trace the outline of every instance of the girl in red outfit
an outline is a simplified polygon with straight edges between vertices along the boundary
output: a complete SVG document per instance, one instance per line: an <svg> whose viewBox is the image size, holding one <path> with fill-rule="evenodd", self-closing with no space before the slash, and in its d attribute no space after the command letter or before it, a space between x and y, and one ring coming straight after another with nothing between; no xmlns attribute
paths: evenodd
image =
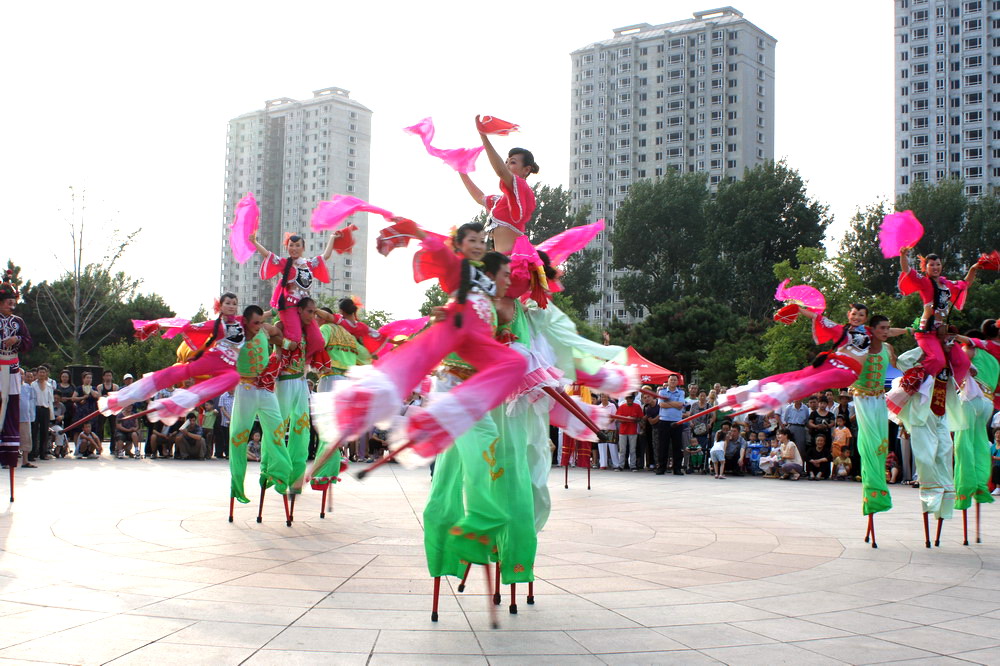
<svg viewBox="0 0 1000 666"><path fill-rule="evenodd" d="M495 251L510 255L516 238L526 233L526 225L531 219L536 207L535 194L525 180L529 175L538 173L539 169L530 150L514 147L509 152L505 161L492 145L487 134L480 131L480 137L491 165L500 180L501 195L485 195L464 172L459 175L472 198L489 211L490 218L485 231L492 236ZM481 129L480 120L477 116L477 128Z"/></svg>

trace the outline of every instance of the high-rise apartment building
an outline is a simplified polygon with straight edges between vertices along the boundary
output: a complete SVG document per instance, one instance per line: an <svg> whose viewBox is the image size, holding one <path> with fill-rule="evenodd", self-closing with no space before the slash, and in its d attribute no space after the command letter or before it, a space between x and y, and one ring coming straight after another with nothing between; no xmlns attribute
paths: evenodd
<svg viewBox="0 0 1000 666"><path fill-rule="evenodd" d="M604 217L610 230L614 223L615 209L627 195L632 182L664 175L667 169L708 173L711 187L740 177L744 169L774 159L774 58L776 41L731 6L694 13L693 18L659 25L644 23L616 29L613 37L572 52L571 164L570 172L575 210L589 204L593 221ZM612 248L607 231L590 244L602 251L596 285L602 300L589 308L589 320L602 325L614 319L632 323L645 313L627 311L614 283L620 272L612 270Z"/></svg>
<svg viewBox="0 0 1000 666"><path fill-rule="evenodd" d="M935 182L948 178L964 178L967 196L975 197L1000 184L1000 2L993 0L895 0L895 70L896 92L895 121L895 191L897 196L908 191L910 185L919 181Z"/></svg>
<svg viewBox="0 0 1000 666"><path fill-rule="evenodd" d="M221 291L234 291L242 304L267 305L274 285L263 281L258 276L261 257L257 255L241 266L235 262L226 240L237 202L249 191L254 193L261 210L258 240L275 253L283 252L283 241L286 234L296 233L305 236L307 256L315 256L325 249L329 235L312 233L310 229L311 214L317 203L335 194L348 194L368 199L372 111L351 98L348 90L332 87L314 91L312 99L302 100L283 98L268 100L263 109L235 117L228 125L222 253ZM329 284L314 282L311 295L338 298L354 295L365 298L366 278L367 216L362 214L351 219L358 226L356 250L346 255L333 254L327 265L333 282Z"/></svg>

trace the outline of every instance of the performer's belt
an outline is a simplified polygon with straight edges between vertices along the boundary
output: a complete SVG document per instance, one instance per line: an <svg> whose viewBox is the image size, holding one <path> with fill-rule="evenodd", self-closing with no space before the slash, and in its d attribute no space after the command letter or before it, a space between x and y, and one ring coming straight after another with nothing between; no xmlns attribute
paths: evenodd
<svg viewBox="0 0 1000 666"><path fill-rule="evenodd" d="M870 397L882 397L886 394L884 388L872 389L868 389L856 387L850 387L850 393L855 396Z"/></svg>
<svg viewBox="0 0 1000 666"><path fill-rule="evenodd" d="M335 366L331 366L328 370L325 370L321 373L319 375L320 378L337 375L342 376L346 376L347 370L346 368L340 368Z"/></svg>
<svg viewBox="0 0 1000 666"><path fill-rule="evenodd" d="M242 384L247 384L256 386L257 382L259 378L258 376L240 376L239 382Z"/></svg>
<svg viewBox="0 0 1000 666"><path fill-rule="evenodd" d="M8 365L13 366L18 364L19 359L16 355L12 357L0 357L0 365Z"/></svg>
<svg viewBox="0 0 1000 666"><path fill-rule="evenodd" d="M280 375L278 376L277 380L280 381L290 380L302 378L304 373L299 373Z"/></svg>

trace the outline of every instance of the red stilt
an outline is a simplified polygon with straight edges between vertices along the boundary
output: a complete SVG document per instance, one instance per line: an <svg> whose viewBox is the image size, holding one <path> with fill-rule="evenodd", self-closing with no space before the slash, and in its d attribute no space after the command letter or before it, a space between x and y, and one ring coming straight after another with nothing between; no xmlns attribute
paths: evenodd
<svg viewBox="0 0 1000 666"><path fill-rule="evenodd" d="M295 500L298 493L293 493L291 496L290 509L288 513L288 519L289 523L294 521L294 516Z"/></svg>
<svg viewBox="0 0 1000 666"><path fill-rule="evenodd" d="M266 487L265 485L261 485L261 489L259 507L258 515L256 521L258 524L262 522L262 512Z"/></svg>
<svg viewBox="0 0 1000 666"><path fill-rule="evenodd" d="M496 629L499 627L496 609L494 603L492 603L493 589L492 578L489 565L487 563L484 568L488 592L488 609L490 618L491 628Z"/></svg>
<svg viewBox="0 0 1000 666"><path fill-rule="evenodd" d="M976 539L976 543L981 543L980 532L980 508L981 506L978 502L976 505L976 521L975 525Z"/></svg>
<svg viewBox="0 0 1000 666"><path fill-rule="evenodd" d="M926 548L931 548L931 544L929 534L929 530L928 513L923 511L923 516L925 539L925 544Z"/></svg>
<svg viewBox="0 0 1000 666"><path fill-rule="evenodd" d="M935 541L935 546L938 547L940 546L940 539L942 527L943 519L938 517L937 522L937 529Z"/></svg>
<svg viewBox="0 0 1000 666"><path fill-rule="evenodd" d="M14 501L14 486L15 466L11 465L9 468L10 490L10 502L13 503Z"/></svg>
<svg viewBox="0 0 1000 666"><path fill-rule="evenodd" d="M384 456L377 461L366 468L358 472L357 477L359 481L363 480L367 475L379 467L393 460L399 454L403 451L414 446L414 442L408 442L408 443Z"/></svg>
<svg viewBox="0 0 1000 666"><path fill-rule="evenodd" d="M569 465L567 461L567 465L564 468L564 489L568 489L568 469Z"/></svg>
<svg viewBox="0 0 1000 666"><path fill-rule="evenodd" d="M150 409L130 414L125 416L119 417L119 422L121 422L141 417L153 412L156 410Z"/></svg>
<svg viewBox="0 0 1000 666"><path fill-rule="evenodd" d="M63 429L63 432L67 433L70 432L76 428L100 415L100 411L94 411L73 423Z"/></svg>
<svg viewBox="0 0 1000 666"><path fill-rule="evenodd" d="M434 577L434 584L433 601L431 619L434 623L438 621L438 609L439 605L440 583L441 585L440 577Z"/></svg>
<svg viewBox="0 0 1000 666"><path fill-rule="evenodd" d="M869 515L869 520L866 529L864 540L865 543L869 543L870 539L870 535L872 527L871 515Z"/></svg>
<svg viewBox="0 0 1000 666"><path fill-rule="evenodd" d="M234 520L234 506L235 498L231 496L229 506L229 513L228 522L232 523Z"/></svg>
<svg viewBox="0 0 1000 666"><path fill-rule="evenodd" d="M291 518L290 514L288 497L287 493L282 495L284 505L284 509L286 517L286 526L291 527Z"/></svg>
<svg viewBox="0 0 1000 666"><path fill-rule="evenodd" d="M963 545L967 546L969 545L968 536L967 511L967 508L962 510L963 524Z"/></svg>
<svg viewBox="0 0 1000 666"><path fill-rule="evenodd" d="M500 605L501 599L500 587L501 585L500 564L498 561L495 566L495 584L493 588L493 596L492 600L494 605Z"/></svg>
<svg viewBox="0 0 1000 666"><path fill-rule="evenodd" d="M509 614L517 614L516 593L516 583L512 583L510 586L510 598L511 602L509 606Z"/></svg>
<svg viewBox="0 0 1000 666"><path fill-rule="evenodd" d="M472 563L468 563L466 568L461 581L456 590L460 593L464 592L466 585L467 578L471 569Z"/></svg>
<svg viewBox="0 0 1000 666"><path fill-rule="evenodd" d="M321 504L320 518L325 520L325 512L327 496L329 485L328 483L323 489L322 493Z"/></svg>
<svg viewBox="0 0 1000 666"><path fill-rule="evenodd" d="M877 548L877 544L875 540L874 514L868 514L868 525L864 541L868 543L870 539L873 548Z"/></svg>
<svg viewBox="0 0 1000 666"><path fill-rule="evenodd" d="M689 416L674 423L673 426L676 427L698 418L728 407L724 404L720 404ZM658 399L661 399L658 395Z"/></svg>
<svg viewBox="0 0 1000 666"><path fill-rule="evenodd" d="M528 583L528 593L526 601L529 605L533 605L534 603L533 581Z"/></svg>

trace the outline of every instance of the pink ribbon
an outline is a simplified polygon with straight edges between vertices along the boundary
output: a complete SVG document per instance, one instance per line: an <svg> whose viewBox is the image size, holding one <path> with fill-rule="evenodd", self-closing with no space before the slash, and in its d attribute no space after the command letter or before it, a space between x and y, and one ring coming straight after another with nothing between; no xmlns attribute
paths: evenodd
<svg viewBox="0 0 1000 666"><path fill-rule="evenodd" d="M335 195L328 201L321 201L314 209L311 220L311 227L313 231L319 231L336 228L344 219L357 212L368 212L378 214L389 220L395 217L393 213L385 209L371 204L354 196L344 195Z"/></svg>
<svg viewBox="0 0 1000 666"><path fill-rule="evenodd" d="M460 173L466 174L474 171L477 158L484 149L483 147L446 149L435 148L431 144L435 134L435 130L432 118L428 117L414 125L404 128L405 132L415 135L421 138L426 150L429 154L442 160L452 168Z"/></svg>
<svg viewBox="0 0 1000 666"><path fill-rule="evenodd" d="M250 240L250 236L257 231L259 219L259 208L252 192L248 192L237 204L233 223L231 224L229 240L233 255L238 264L243 264L255 253L256 247Z"/></svg>

